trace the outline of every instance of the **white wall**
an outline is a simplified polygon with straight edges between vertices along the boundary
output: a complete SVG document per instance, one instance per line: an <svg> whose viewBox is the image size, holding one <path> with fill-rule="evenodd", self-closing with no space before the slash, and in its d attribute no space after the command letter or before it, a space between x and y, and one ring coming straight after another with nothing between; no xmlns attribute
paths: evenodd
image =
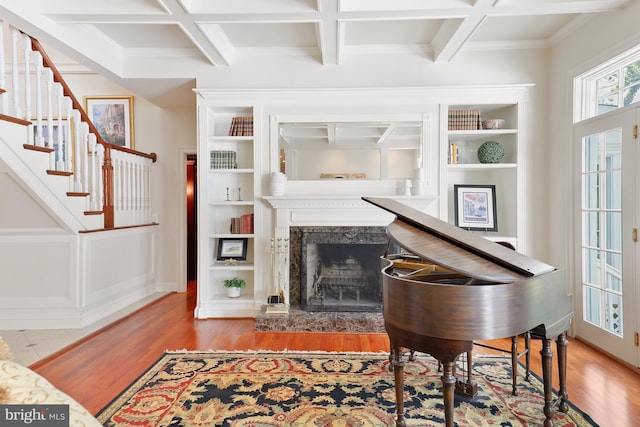
<svg viewBox="0 0 640 427"><path fill-rule="evenodd" d="M549 204L548 208L549 228L545 230L550 237L549 243L550 263L559 266L571 266L574 241L578 237L572 232L575 224L571 208L578 189L573 187L573 178L571 174L575 160L571 154L572 134L572 86L574 77L640 43L640 27L637 20L640 15L640 2L633 2L623 11L605 14L588 22L583 28L560 42L550 50L549 71L550 80L547 114L543 119L549 122L548 134L546 138L549 148L548 167L549 177L548 196Z"/></svg>

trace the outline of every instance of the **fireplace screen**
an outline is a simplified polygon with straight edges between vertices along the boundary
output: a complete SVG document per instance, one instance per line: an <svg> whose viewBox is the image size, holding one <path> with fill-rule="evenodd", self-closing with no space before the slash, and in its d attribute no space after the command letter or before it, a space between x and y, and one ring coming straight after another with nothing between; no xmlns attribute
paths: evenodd
<svg viewBox="0 0 640 427"><path fill-rule="evenodd" d="M297 227L291 230L292 261L297 260L291 263L291 302L295 301L295 277L299 278L299 298L301 309L309 311L381 311L382 304L381 289L380 258L386 250L388 240L385 227ZM300 255L295 257L295 247Z"/></svg>

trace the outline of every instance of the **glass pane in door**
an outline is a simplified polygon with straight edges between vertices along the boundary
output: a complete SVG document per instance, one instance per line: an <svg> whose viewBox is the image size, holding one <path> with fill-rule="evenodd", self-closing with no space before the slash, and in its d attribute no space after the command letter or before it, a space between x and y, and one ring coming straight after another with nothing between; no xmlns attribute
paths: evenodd
<svg viewBox="0 0 640 427"><path fill-rule="evenodd" d="M582 197L582 268L583 306L584 320L612 333L622 337L622 315L623 311L622 298L623 285L622 280L622 185L621 165L622 159L621 128L583 137Z"/></svg>

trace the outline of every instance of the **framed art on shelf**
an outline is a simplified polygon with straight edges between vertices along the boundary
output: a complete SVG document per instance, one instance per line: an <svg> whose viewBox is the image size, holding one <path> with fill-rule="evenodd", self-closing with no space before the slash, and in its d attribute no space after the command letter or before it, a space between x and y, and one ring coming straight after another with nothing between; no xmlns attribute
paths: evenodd
<svg viewBox="0 0 640 427"><path fill-rule="evenodd" d="M495 185L468 185L456 184L454 187L454 197L455 225L466 230L489 231L497 231L496 200Z"/></svg>
<svg viewBox="0 0 640 427"><path fill-rule="evenodd" d="M85 96L85 109L89 118L94 125L105 142L131 149L134 149L133 114L133 96Z"/></svg>
<svg viewBox="0 0 640 427"><path fill-rule="evenodd" d="M231 260L238 261L242 261L246 260L247 254L248 238L219 238L218 240L217 261L224 261Z"/></svg>

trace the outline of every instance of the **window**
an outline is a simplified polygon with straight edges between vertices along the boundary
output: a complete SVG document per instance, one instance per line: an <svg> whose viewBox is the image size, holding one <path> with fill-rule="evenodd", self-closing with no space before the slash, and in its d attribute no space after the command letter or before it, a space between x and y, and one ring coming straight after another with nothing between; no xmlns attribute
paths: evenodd
<svg viewBox="0 0 640 427"><path fill-rule="evenodd" d="M640 101L640 45L621 55L577 77L574 81L575 97L574 122L576 122L600 115L612 110L627 106Z"/></svg>
<svg viewBox="0 0 640 427"><path fill-rule="evenodd" d="M591 135L583 139L582 200L582 222L583 226L582 249L583 254L582 271L584 321L621 336L623 328L622 321L622 186L622 132L619 128Z"/></svg>

